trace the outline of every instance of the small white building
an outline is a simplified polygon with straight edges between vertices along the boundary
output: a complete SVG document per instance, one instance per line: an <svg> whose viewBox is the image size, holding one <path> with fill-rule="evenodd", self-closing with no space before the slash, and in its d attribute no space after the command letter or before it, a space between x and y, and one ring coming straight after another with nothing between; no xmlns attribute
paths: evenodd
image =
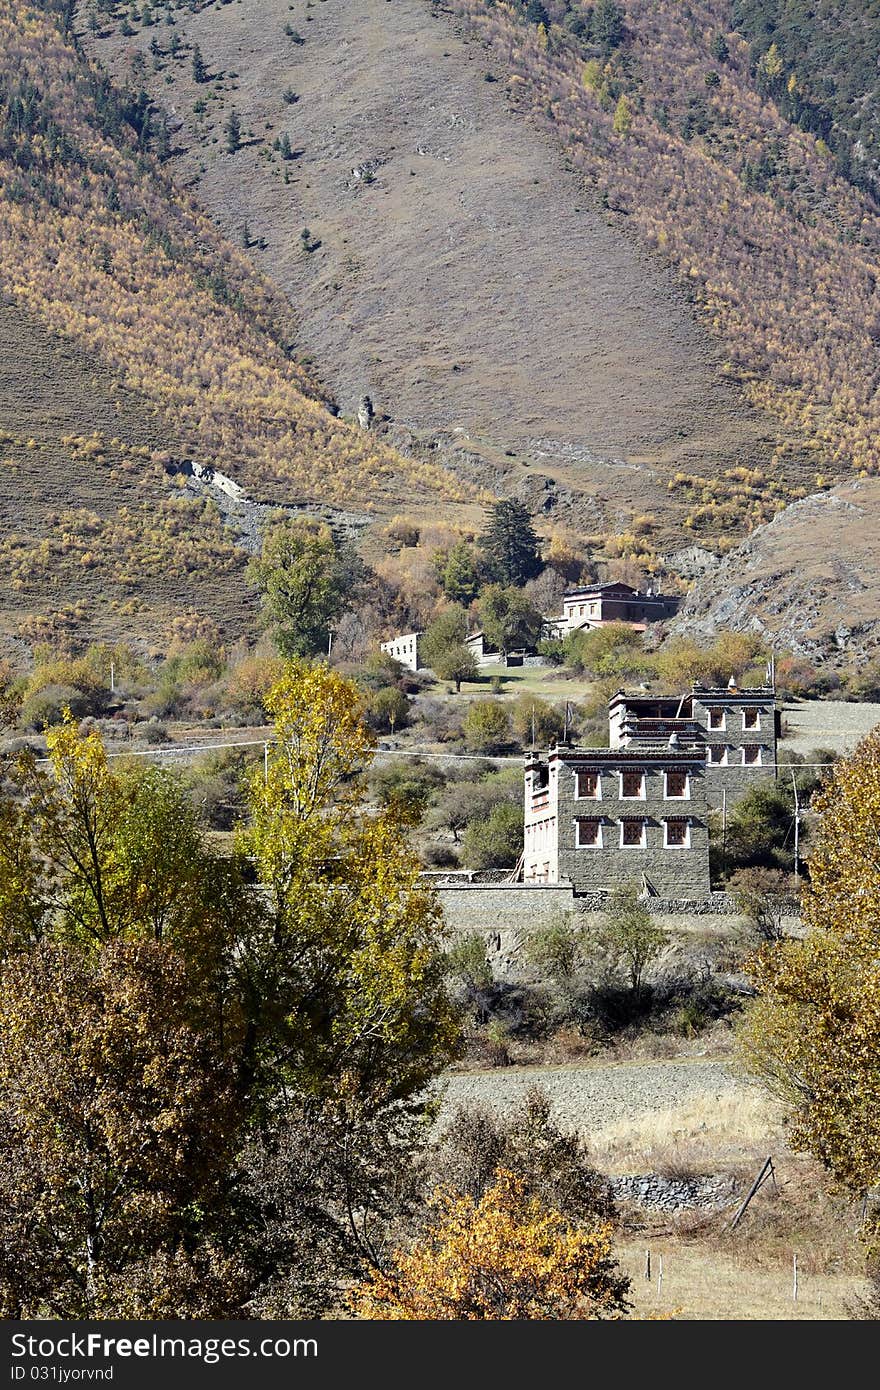
<svg viewBox="0 0 880 1390"><path fill-rule="evenodd" d="M403 665L414 672L420 669L421 663L419 650L422 633L416 632L402 635L381 643L379 648L390 655Z"/></svg>

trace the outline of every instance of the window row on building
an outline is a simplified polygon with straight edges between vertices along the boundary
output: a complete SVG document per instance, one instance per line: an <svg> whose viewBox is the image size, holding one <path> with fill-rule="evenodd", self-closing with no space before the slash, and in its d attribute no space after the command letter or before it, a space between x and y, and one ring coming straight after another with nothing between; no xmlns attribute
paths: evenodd
<svg viewBox="0 0 880 1390"><path fill-rule="evenodd" d="M724 707L708 706L708 729L724 731L728 728L728 717L731 721L730 726L731 732L736 726L737 715L741 715L741 729L759 731L761 727L761 708L741 707L734 709L725 709Z"/></svg>
<svg viewBox="0 0 880 1390"><path fill-rule="evenodd" d="M720 743L707 745L707 759L710 764L716 766L753 766L764 765L765 755L770 751L761 745L753 744L746 744L739 747L733 747Z"/></svg>
<svg viewBox="0 0 880 1390"><path fill-rule="evenodd" d="M649 848L649 826L662 830L662 844L665 849L691 848L691 834L692 818L681 816L660 817L659 822L646 817L625 816L616 820L606 817L575 817L575 849L628 848Z"/></svg>
<svg viewBox="0 0 880 1390"><path fill-rule="evenodd" d="M605 773L605 799L646 799L646 774L642 769L626 770ZM662 772L664 799L691 799L691 776L685 770L673 769ZM578 770L575 775L575 799L603 800L603 774L598 771Z"/></svg>

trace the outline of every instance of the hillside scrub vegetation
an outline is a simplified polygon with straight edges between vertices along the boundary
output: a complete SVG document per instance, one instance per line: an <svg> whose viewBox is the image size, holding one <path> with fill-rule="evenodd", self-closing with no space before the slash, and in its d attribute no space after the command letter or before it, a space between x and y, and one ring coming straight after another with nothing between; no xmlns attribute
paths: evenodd
<svg viewBox="0 0 880 1390"><path fill-rule="evenodd" d="M150 147L150 102L136 79L121 93L81 55L68 32L70 5L53 0L32 6L10 0L0 14L0 227L4 248L0 290L31 310L54 331L83 345L151 401L189 440L193 455L229 473L258 496L291 495L347 502L357 497L370 510L405 478L409 493L461 499L463 490L442 469L406 460L328 412L319 386L285 349L287 314L283 304L242 253L225 241L207 216L167 179Z"/></svg>
<svg viewBox="0 0 880 1390"><path fill-rule="evenodd" d="M810 491L828 478L854 471L862 475L878 472L874 343L878 308L875 264L880 236L880 216L870 193L858 191L839 169L828 146L808 121L791 123L807 106L795 67L771 48L756 61L747 41L731 30L729 9L721 0L705 0L686 6L631 0L613 6L616 22L595 24L599 8L549 0L540 23L519 0L453 0L453 6L504 73L513 106L560 138L571 161L609 210L648 247L672 262L724 346L729 370L749 400L773 412L784 427L800 432L814 446L815 476L803 479ZM788 477L782 442L762 475L701 479L681 474L668 481L693 499L687 525L709 536L763 519L798 493L797 480Z"/></svg>

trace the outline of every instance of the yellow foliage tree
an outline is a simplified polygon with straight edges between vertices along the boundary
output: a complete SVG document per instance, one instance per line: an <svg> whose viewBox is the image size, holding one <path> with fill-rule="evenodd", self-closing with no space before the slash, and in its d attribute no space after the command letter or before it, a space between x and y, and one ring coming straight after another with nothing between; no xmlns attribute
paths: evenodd
<svg viewBox="0 0 880 1390"><path fill-rule="evenodd" d="M433 1222L428 1235L407 1253L397 1252L389 1271L376 1273L355 1292L351 1306L360 1318L382 1320L568 1320L624 1317L628 1309L629 1278L621 1274L612 1253L610 1225L602 1224L588 1230L572 1224L557 1211L526 1193L522 1179L500 1168L493 1184L478 1201L450 1190L439 1190L432 1200Z"/></svg>
<svg viewBox="0 0 880 1390"><path fill-rule="evenodd" d="M631 104L625 94L621 94L615 109L613 120L613 130L619 135L624 136L628 135L632 127L633 112Z"/></svg>
<svg viewBox="0 0 880 1390"><path fill-rule="evenodd" d="M267 911L267 933L259 961L263 999L253 1038L266 1031L271 1040L271 1065L296 1072L301 1089L323 1096L351 1096L376 1109L412 1097L442 1069L459 1040L457 1015L445 989L442 918L436 899L420 878L420 866L393 811L374 814L368 809L362 773L373 757L374 739L362 722L358 687L324 666L292 661L264 699L275 726L276 743L250 786L252 826L241 836L241 847L255 865Z"/></svg>
<svg viewBox="0 0 880 1390"><path fill-rule="evenodd" d="M764 948L751 965L760 993L741 1030L740 1047L746 1063L788 1107L792 1121L792 1137L796 1146L813 1153L844 1187L859 1195L880 1184L880 841L880 734L874 733L861 743L852 758L836 764L832 778L812 803L822 817L810 862L811 882L802 902L807 937Z"/></svg>

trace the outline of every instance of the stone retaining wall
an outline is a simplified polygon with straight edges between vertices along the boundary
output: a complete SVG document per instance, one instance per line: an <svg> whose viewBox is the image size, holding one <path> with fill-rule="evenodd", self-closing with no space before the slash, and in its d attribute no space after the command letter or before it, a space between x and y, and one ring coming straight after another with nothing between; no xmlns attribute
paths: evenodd
<svg viewBox="0 0 880 1390"><path fill-rule="evenodd" d="M530 931L543 928L569 913L578 913L588 925L598 920L608 906L608 895L596 893L576 897L570 884L535 885L513 884L506 882L437 882L435 877L434 885L448 924L455 933L485 932L497 938L493 949L514 949L516 939ZM646 898L645 904L659 924L674 932L723 932L746 927L746 923L730 894L715 892L703 900ZM783 918L783 929L796 933L801 927L796 901L791 901L789 914Z"/></svg>
<svg viewBox="0 0 880 1390"><path fill-rule="evenodd" d="M671 1178L656 1174L611 1177L608 1181L615 1198L619 1201L631 1202L643 1208L666 1211L685 1209L715 1208L734 1204L738 1199L734 1181L728 1177L708 1175L685 1178Z"/></svg>

